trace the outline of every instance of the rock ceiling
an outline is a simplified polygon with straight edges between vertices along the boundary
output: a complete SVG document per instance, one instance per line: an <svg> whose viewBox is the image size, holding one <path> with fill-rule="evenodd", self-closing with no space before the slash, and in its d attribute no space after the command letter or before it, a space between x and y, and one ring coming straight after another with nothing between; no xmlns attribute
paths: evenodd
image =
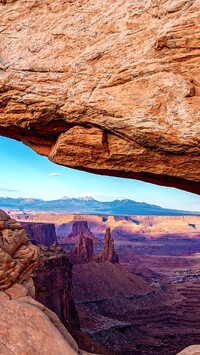
<svg viewBox="0 0 200 355"><path fill-rule="evenodd" d="M200 193L200 43L200 0L194 0L116 0L74 0L31 1L21 0L0 0L1 23L0 29L0 134L20 140L40 154L45 155L53 162L74 168L102 174L140 179L154 183L177 187L193 192Z"/></svg>

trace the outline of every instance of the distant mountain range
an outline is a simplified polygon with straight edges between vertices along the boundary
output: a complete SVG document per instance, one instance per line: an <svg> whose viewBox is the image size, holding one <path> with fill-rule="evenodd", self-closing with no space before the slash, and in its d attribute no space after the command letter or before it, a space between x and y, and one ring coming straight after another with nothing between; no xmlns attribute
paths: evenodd
<svg viewBox="0 0 200 355"><path fill-rule="evenodd" d="M95 214L118 215L170 215L174 216L179 215L200 215L200 212L183 211L179 210L162 208L156 205L153 205L142 202L138 202L128 199L109 201L111 202L101 202L96 200L91 197L75 198L64 197L64 198L56 200L46 201L40 199L28 198L16 198L0 197L0 208L8 210L18 210L26 212L31 211L40 212L44 212L48 213L52 212L68 214Z"/></svg>

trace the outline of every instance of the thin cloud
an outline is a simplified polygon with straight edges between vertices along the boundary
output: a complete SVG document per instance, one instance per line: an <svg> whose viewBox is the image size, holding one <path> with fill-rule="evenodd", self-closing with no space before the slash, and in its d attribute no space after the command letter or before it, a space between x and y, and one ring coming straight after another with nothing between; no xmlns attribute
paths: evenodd
<svg viewBox="0 0 200 355"><path fill-rule="evenodd" d="M5 187L1 185L0 186L0 191L5 192L18 192L21 190L15 189L10 189Z"/></svg>
<svg viewBox="0 0 200 355"><path fill-rule="evenodd" d="M51 173L47 176L54 177L62 176L62 174L54 172L52 173Z"/></svg>

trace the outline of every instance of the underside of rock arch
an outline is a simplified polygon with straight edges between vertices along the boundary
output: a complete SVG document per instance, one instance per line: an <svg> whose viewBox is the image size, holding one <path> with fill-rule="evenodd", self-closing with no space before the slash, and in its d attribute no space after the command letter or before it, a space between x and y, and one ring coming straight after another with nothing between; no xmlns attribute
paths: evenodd
<svg viewBox="0 0 200 355"><path fill-rule="evenodd" d="M48 156L53 162L75 168L97 173L138 179L164 185L177 187L200 194L200 168L199 164L200 150L200 23L200 0L170 0L166 1L148 0L132 1L126 0L108 1L78 0L74 1L58 0L47 1L29 0L1 0L0 5L0 134L20 140L40 154Z"/></svg>

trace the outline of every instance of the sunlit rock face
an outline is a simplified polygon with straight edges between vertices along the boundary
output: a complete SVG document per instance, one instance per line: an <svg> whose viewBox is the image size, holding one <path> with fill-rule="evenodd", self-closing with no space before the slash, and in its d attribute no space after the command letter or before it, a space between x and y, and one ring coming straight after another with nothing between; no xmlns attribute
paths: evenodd
<svg viewBox="0 0 200 355"><path fill-rule="evenodd" d="M108 261L112 263L117 263L119 262L119 258L115 251L114 246L114 241L112 237L111 238L110 228L106 228L106 233L104 237L104 247L102 251L96 255L94 256L94 260L98 262L103 262Z"/></svg>
<svg viewBox="0 0 200 355"><path fill-rule="evenodd" d="M30 275L33 270L36 266L38 257L38 251L37 247L33 245L28 238L25 231L21 225L13 219L10 218L4 211L0 210L0 292L7 289L15 284L22 285L27 282L31 285L31 280Z"/></svg>
<svg viewBox="0 0 200 355"><path fill-rule="evenodd" d="M113 238L111 237L110 228L106 228L106 233L104 237L104 241L103 250L95 254L94 253L93 243L93 239L86 237L81 233L78 240L77 245L71 249L68 255L70 261L74 264L84 264L89 262L93 260L99 263L103 262L108 261L112 263L117 263L119 262L119 258L116 252L115 251Z"/></svg>
<svg viewBox="0 0 200 355"><path fill-rule="evenodd" d="M200 354L200 345L193 345L191 346L190 346L184 349L184 350L177 354L178 355L196 355Z"/></svg>
<svg viewBox="0 0 200 355"><path fill-rule="evenodd" d="M50 160L63 165L103 174L135 178L163 185L173 186L199 193L199 159L200 153L199 140L200 74L199 65L200 5L199 0L170 0L166 1L148 0L125 0L109 1L105 0L73 1L56 0L48 1L5 0L0 2L1 21L0 25L1 39L0 68L0 134L21 140L39 153L48 156Z"/></svg>

